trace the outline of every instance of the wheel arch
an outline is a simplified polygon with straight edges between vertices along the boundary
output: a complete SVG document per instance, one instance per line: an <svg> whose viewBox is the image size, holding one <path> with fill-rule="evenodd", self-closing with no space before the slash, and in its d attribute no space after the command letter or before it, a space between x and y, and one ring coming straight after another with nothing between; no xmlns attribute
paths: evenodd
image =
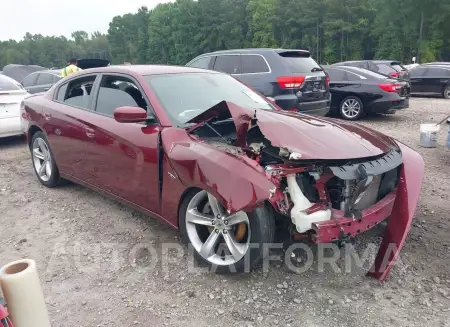
<svg viewBox="0 0 450 327"><path fill-rule="evenodd" d="M33 125L29 127L27 134L28 147L31 148L31 143L34 135L38 132L43 132L43 130L39 127L37 125Z"/></svg>

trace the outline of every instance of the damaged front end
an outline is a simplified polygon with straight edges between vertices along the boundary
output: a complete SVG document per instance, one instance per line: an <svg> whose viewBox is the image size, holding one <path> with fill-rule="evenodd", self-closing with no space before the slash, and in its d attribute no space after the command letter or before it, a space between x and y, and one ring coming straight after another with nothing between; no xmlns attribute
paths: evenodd
<svg viewBox="0 0 450 327"><path fill-rule="evenodd" d="M381 280L385 278L399 254L409 229L417 203L423 176L423 160L418 154L409 148L371 130L351 125L340 124L323 119L294 116L283 112L268 112L264 110L250 110L224 101L187 122L194 125L186 130L195 137L261 168L271 186L267 191L267 200L279 214L290 219L294 237L310 237L315 243L342 242L379 224L389 218L386 233L370 275Z"/></svg>

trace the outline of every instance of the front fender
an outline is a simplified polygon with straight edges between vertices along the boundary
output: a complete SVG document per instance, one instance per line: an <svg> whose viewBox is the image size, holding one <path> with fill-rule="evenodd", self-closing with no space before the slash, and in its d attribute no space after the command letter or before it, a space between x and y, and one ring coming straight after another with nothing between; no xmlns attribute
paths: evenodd
<svg viewBox="0 0 450 327"><path fill-rule="evenodd" d="M219 200L229 213L250 209L270 198L270 192L275 186L266 176L264 169L255 161L249 158L237 148L220 143L212 144L202 141L195 140L183 130L168 128L162 131L163 146L173 168L182 182L187 187L195 187L203 189L211 193Z"/></svg>
<svg viewBox="0 0 450 327"><path fill-rule="evenodd" d="M405 145L401 143L397 142L402 152L403 162L401 169L398 190L392 213L389 219L383 240L380 247L373 265L368 275L379 280L384 280L388 275L392 267L399 255L411 226L412 220L414 216L420 194L424 171L424 162L420 154Z"/></svg>

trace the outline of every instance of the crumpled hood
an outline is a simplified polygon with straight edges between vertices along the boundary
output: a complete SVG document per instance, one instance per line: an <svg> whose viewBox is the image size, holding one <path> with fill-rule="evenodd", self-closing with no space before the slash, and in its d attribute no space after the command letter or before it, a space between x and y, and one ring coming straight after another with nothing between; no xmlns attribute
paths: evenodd
<svg viewBox="0 0 450 327"><path fill-rule="evenodd" d="M297 160L306 159L351 159L377 156L398 148L396 142L389 137L373 130L357 124L334 119L291 113L280 110L257 110L238 106L230 102L223 101L187 122L188 123L200 123L217 118L221 120L232 117L236 126L237 134L236 146L246 147L246 135L252 119L256 119L256 123L264 136L274 146L286 149L290 152L295 152Z"/></svg>

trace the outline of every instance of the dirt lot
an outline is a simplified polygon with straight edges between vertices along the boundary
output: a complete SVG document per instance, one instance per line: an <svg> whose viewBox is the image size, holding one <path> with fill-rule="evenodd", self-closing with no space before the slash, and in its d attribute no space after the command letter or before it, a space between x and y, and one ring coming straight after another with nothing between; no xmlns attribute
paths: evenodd
<svg viewBox="0 0 450 327"><path fill-rule="evenodd" d="M161 264L162 244L172 243L180 248L179 234L163 224L77 185L70 185L55 189L46 189L39 184L31 168L30 154L20 138L0 139L0 265L26 256L37 260L53 326L257 326L425 326L450 326L450 201L450 151L445 148L446 125L441 131L439 148L425 149L417 147L419 123L440 120L450 113L450 102L440 99L412 99L411 108L390 116L377 116L361 122L394 137L418 150L425 159L426 170L421 199L414 223L401 256L401 264L396 267L388 280L382 283L366 277L364 269L355 268L350 272L334 272L328 264L320 273L315 265L304 274L292 274L281 262L273 261L267 274L257 270L248 275L224 276L201 272L188 272L189 258L186 254L181 259L176 251L169 254L170 262L165 266ZM379 229L356 238L357 251L364 251L368 244L378 244L380 239ZM338 266L343 268L344 260L338 260Z"/></svg>

